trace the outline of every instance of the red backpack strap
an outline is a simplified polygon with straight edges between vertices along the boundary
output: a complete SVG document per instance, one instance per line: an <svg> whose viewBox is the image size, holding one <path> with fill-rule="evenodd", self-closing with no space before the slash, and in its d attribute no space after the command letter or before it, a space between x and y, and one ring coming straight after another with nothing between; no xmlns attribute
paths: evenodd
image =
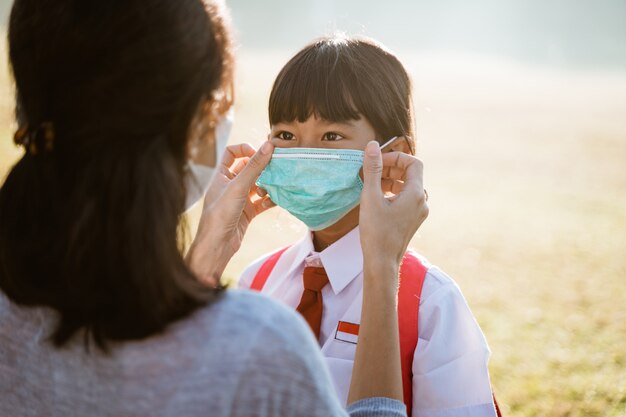
<svg viewBox="0 0 626 417"><path fill-rule="evenodd" d="M402 375L404 401L407 408L407 415L410 417L412 413L412 363L418 339L418 324L419 302L423 285L429 265L427 261L414 252L409 251L405 254L400 270L400 275L398 297L398 316L400 340ZM503 417L494 394L492 395L497 417Z"/></svg>
<svg viewBox="0 0 626 417"><path fill-rule="evenodd" d="M249 288L260 292L263 288L268 278L280 257L289 247L288 246L279 250L267 258L265 262L261 266L257 272Z"/></svg>
<svg viewBox="0 0 626 417"><path fill-rule="evenodd" d="M495 394L493 392L492 395L495 409L496 411L497 417L502 417L502 414L498 404L496 400Z"/></svg>
<svg viewBox="0 0 626 417"><path fill-rule="evenodd" d="M426 261L418 256L415 252L406 251L400 270L398 297L398 315L401 361L404 402L407 408L407 414L410 417L412 413L412 368L414 353L417 345L418 337L418 322L419 302L423 285L429 265Z"/></svg>

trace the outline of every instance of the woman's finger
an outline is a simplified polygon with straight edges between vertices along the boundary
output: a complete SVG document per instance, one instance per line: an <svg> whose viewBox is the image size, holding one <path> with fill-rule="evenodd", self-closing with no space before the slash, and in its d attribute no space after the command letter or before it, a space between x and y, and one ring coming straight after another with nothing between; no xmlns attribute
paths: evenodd
<svg viewBox="0 0 626 417"><path fill-rule="evenodd" d="M221 164L229 168L234 164L237 159L244 158L248 158L252 157L256 153L256 149L247 143L238 144L227 146L224 152Z"/></svg>
<svg viewBox="0 0 626 417"><path fill-rule="evenodd" d="M250 189L248 195L248 199L253 202L259 199L264 197L265 196L260 196L257 191L257 188L259 187L254 187Z"/></svg>
<svg viewBox="0 0 626 417"><path fill-rule="evenodd" d="M247 195L250 190L254 187L254 183L271 159L273 149L273 145L269 142L264 142L260 149L249 159L246 165L233 180L231 184L234 190L235 190L243 195Z"/></svg>
<svg viewBox="0 0 626 417"><path fill-rule="evenodd" d="M276 204L268 197L270 196L266 196L263 198L258 199L253 203L256 214L257 215L271 208L276 206Z"/></svg>
<svg viewBox="0 0 626 417"><path fill-rule="evenodd" d="M404 182L390 179L383 178L381 182L382 190L385 193L400 194L404 188Z"/></svg>
<svg viewBox="0 0 626 417"><path fill-rule="evenodd" d="M257 187L256 190L257 195L260 197L264 197L268 194L266 190L260 187Z"/></svg>
<svg viewBox="0 0 626 417"><path fill-rule="evenodd" d="M411 155L399 152L393 152L389 153L383 154L383 165L389 174L388 178L399 180L406 180L410 177L412 180L419 179L421 181L423 170L423 164L421 160Z"/></svg>
<svg viewBox="0 0 626 417"><path fill-rule="evenodd" d="M395 185L397 192L393 192L391 197L388 198L388 202L394 203L390 205L401 211L407 210L415 214L412 220L418 220L417 228L428 215L429 210L426 201L426 197L423 185L423 165L422 161L412 155L401 153L394 155L390 154L383 155L383 164L396 169L400 169L404 171L403 178L403 184L400 191L398 185ZM391 185L392 189L395 186Z"/></svg>
<svg viewBox="0 0 626 417"><path fill-rule="evenodd" d="M249 160L247 157L242 159L237 160L234 167L231 168L231 170L235 176L239 174L245 167Z"/></svg>
<svg viewBox="0 0 626 417"><path fill-rule="evenodd" d="M254 218L257 215L256 210L254 203L250 200L248 200L248 201L244 206L243 214L245 217L248 223L249 224Z"/></svg>
<svg viewBox="0 0 626 417"><path fill-rule="evenodd" d="M403 153L397 153L394 156L391 152L383 155L383 164L391 168L390 172L397 172L398 169L404 172L402 176L403 185L401 194L405 194L409 193L419 201L423 199L425 200L425 195L423 187L423 164L421 160L411 155Z"/></svg>
<svg viewBox="0 0 626 417"><path fill-rule="evenodd" d="M382 178L388 178L398 180L404 180L405 173L405 169L400 162L399 159L403 153L399 152L391 152L383 154L383 171Z"/></svg>
<svg viewBox="0 0 626 417"><path fill-rule="evenodd" d="M402 168L390 167L384 167L382 177L383 179L388 178L386 179L391 179L403 181L404 180L405 170L401 169Z"/></svg>
<svg viewBox="0 0 626 417"><path fill-rule="evenodd" d="M257 216L261 212L267 209L275 206L275 205L266 192L264 195L259 195L260 188L256 186L256 189L251 189L248 197L249 203L253 205L255 209Z"/></svg>

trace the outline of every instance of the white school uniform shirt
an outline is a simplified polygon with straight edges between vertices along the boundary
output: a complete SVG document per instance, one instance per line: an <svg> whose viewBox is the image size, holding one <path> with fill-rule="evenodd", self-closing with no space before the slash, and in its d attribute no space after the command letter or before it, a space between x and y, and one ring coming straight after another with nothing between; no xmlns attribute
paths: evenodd
<svg viewBox="0 0 626 417"><path fill-rule="evenodd" d="M458 286L451 278L435 266L430 266L427 272L419 302L418 341L412 366L413 376L413 417L496 417L488 371L489 348L483 334ZM295 309L299 304L303 291L303 271L305 266L319 266L320 261L329 277L329 284L322 289L324 307L322 317L319 342L331 374L334 386L341 400L346 404L350 384L356 345L337 333L338 322L360 323L363 285L363 258L358 227L318 254L314 251L311 232L282 254L264 285L262 293L282 302ZM243 271L239 281L240 288L249 288L257 272L271 254L255 261Z"/></svg>

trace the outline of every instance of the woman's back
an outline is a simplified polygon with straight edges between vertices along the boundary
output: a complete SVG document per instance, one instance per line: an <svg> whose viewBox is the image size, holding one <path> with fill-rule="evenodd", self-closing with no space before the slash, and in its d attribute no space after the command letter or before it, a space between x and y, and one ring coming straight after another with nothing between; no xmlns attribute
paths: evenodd
<svg viewBox="0 0 626 417"><path fill-rule="evenodd" d="M11 303L0 291L0 391L3 399L0 403L0 416L65 416L280 416L295 415L318 416L341 415L345 413L333 394L326 370L314 365L320 363L319 353L311 336L293 312L262 297L247 292L229 291L217 303L198 311L190 318L172 324L165 333L141 341L112 344L110 354L105 354L93 346L86 350L82 336L77 336L64 348L56 349L47 339L56 318L52 310L37 308L22 308ZM283 365L277 368L277 357Z"/></svg>

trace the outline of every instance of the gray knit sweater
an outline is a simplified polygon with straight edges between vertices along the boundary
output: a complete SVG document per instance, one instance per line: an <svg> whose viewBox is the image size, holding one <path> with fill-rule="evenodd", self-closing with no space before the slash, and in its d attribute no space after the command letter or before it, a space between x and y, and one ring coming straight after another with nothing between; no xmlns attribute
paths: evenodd
<svg viewBox="0 0 626 417"><path fill-rule="evenodd" d="M368 399L352 404L346 411L336 398L318 347L302 319L294 312L262 296L244 291L229 291L220 301L169 327L165 333L137 342L115 343L109 356L94 348L86 353L80 337L61 349L54 349L47 340L57 316L50 309L17 307L0 291L0 417L40 416L61 417L86 416L92 417L117 416L242 416L269 417L310 416L314 417L347 416L406 416L402 402L381 398Z"/></svg>

